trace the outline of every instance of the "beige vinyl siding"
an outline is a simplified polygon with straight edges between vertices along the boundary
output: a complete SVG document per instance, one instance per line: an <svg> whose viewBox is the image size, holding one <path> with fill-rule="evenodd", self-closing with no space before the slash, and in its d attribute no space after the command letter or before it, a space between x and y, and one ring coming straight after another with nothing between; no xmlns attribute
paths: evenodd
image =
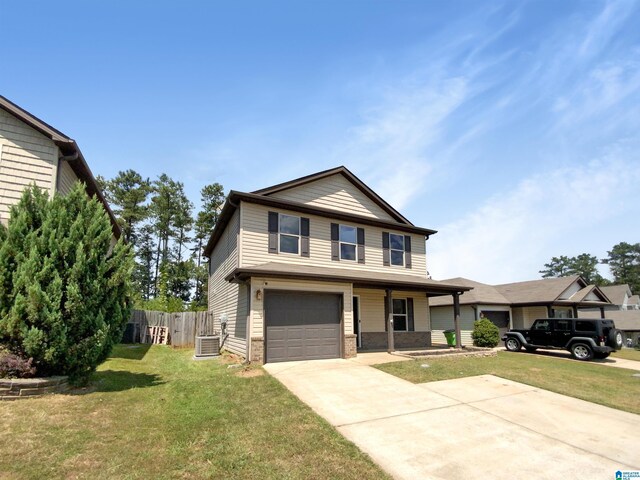
<svg viewBox="0 0 640 480"><path fill-rule="evenodd" d="M579 285L578 281L576 281L570 285L559 297L559 299L567 299L582 289L583 288Z"/></svg>
<svg viewBox="0 0 640 480"><path fill-rule="evenodd" d="M352 289L351 284L345 283L321 282L310 281L284 280L253 277L251 283L251 310L250 314L251 338L264 338L264 290L284 290L334 293L343 295L344 303L344 314L343 318L345 334L353 334ZM262 290L259 296L258 290Z"/></svg>
<svg viewBox="0 0 640 480"><path fill-rule="evenodd" d="M18 202L25 188L34 184L51 194L55 188L55 183L58 154L58 148L52 141L0 108L0 219L4 224L8 219L10 207Z"/></svg>
<svg viewBox="0 0 640 480"><path fill-rule="evenodd" d="M222 315L227 315L227 337L223 339L223 348L240 355L246 355L247 321L246 311L242 312L243 301L246 297L246 287L225 281L225 276L237 267L238 261L239 212L236 211L213 251L210 258L208 305L214 316L214 323L216 330L221 331L220 319ZM243 306L246 310L246 301Z"/></svg>
<svg viewBox="0 0 640 480"><path fill-rule="evenodd" d="M289 189L270 195L272 197L306 204L379 219L395 221L395 219L368 197L341 174L336 174L329 177L323 178L307 184Z"/></svg>
<svg viewBox="0 0 640 480"><path fill-rule="evenodd" d="M362 332L385 332L385 291L377 289L356 289L353 290L353 296L359 296L360 300L360 324ZM396 299L405 298L413 298L414 310L414 330L424 332L430 330L430 319L428 303L426 296L417 294L414 292L408 292L394 291L391 296Z"/></svg>
<svg viewBox="0 0 640 480"><path fill-rule="evenodd" d="M387 231L401 234L405 233L372 226L353 224L351 225L365 228L365 265L352 261L331 261L331 236L330 231L331 219L312 215L302 215L310 219L310 258L285 253L273 254L268 254L268 214L270 210L297 216L302 216L294 211L276 210L263 206L241 202L242 216L242 262L241 267L248 267L271 262L338 268L375 272L394 273L426 278L426 269L425 238L421 235L411 235L412 241L412 268L408 269L404 267L383 265L382 232Z"/></svg>
<svg viewBox="0 0 640 480"><path fill-rule="evenodd" d="M57 187L57 191L64 195L70 192L74 184L78 179L77 175L75 173L72 169L68 162L64 161L59 163L58 178Z"/></svg>
<svg viewBox="0 0 640 480"><path fill-rule="evenodd" d="M447 344L444 334L444 330L454 329L453 306L443 306L441 307L431 307L432 344ZM470 306L460 306L460 321L461 339L462 345L472 345L473 341L471 335L473 328L473 324L476 318L474 309Z"/></svg>
<svg viewBox="0 0 640 480"><path fill-rule="evenodd" d="M516 307L512 308L512 321L514 329L524 329L529 328L536 319L541 318L547 318L547 308L544 306L533 306L529 307Z"/></svg>

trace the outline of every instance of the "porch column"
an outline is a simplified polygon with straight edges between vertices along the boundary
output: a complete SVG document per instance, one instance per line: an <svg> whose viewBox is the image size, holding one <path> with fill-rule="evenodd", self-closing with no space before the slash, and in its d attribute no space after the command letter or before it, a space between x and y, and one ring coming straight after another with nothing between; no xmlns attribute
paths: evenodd
<svg viewBox="0 0 640 480"><path fill-rule="evenodd" d="M573 312L574 318L578 318L578 310L577 305L573 305Z"/></svg>
<svg viewBox="0 0 640 480"><path fill-rule="evenodd" d="M554 318L553 311L552 305L547 305L547 318Z"/></svg>
<svg viewBox="0 0 640 480"><path fill-rule="evenodd" d="M605 309L604 307L600 307L601 319L604 319L605 317Z"/></svg>
<svg viewBox="0 0 640 480"><path fill-rule="evenodd" d="M387 289L386 291L387 309L388 315L387 322L388 344L388 352L390 353L395 350L394 345L394 335L393 312L392 289Z"/></svg>
<svg viewBox="0 0 640 480"><path fill-rule="evenodd" d="M454 311L454 326L456 338L456 348L461 348L462 346L461 340L460 319L460 312L459 293L453 293Z"/></svg>

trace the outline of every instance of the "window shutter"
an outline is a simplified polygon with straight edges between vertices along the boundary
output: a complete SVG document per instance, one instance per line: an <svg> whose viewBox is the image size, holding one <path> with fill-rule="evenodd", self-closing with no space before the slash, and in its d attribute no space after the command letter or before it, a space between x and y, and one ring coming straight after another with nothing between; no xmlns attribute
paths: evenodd
<svg viewBox="0 0 640 480"><path fill-rule="evenodd" d="M333 261L340 261L339 242L339 225L331 222L331 255Z"/></svg>
<svg viewBox="0 0 640 480"><path fill-rule="evenodd" d="M411 243L411 238L409 235L405 235L404 239L405 249L405 267L411 270L412 266Z"/></svg>
<svg viewBox="0 0 640 480"><path fill-rule="evenodd" d="M390 242L389 233L387 232L383 232L382 235L383 257L383 265L385 266L389 266L390 264Z"/></svg>
<svg viewBox="0 0 640 480"><path fill-rule="evenodd" d="M310 226L309 222L309 218L301 217L301 257L309 257L310 255L309 248L310 244L309 235Z"/></svg>
<svg viewBox="0 0 640 480"><path fill-rule="evenodd" d="M388 331L388 319L389 315L388 302L388 295L385 295L384 300L384 320L385 332Z"/></svg>
<svg viewBox="0 0 640 480"><path fill-rule="evenodd" d="M358 263L365 264L365 233L364 228L357 228L357 259Z"/></svg>
<svg viewBox="0 0 640 480"><path fill-rule="evenodd" d="M278 241L279 217L277 212L273 212L269 211L268 214L268 234L269 232L268 249L269 253L278 253Z"/></svg>
<svg viewBox="0 0 640 480"><path fill-rule="evenodd" d="M413 298L407 298L407 309L408 327L408 331L415 331L414 322L414 311Z"/></svg>

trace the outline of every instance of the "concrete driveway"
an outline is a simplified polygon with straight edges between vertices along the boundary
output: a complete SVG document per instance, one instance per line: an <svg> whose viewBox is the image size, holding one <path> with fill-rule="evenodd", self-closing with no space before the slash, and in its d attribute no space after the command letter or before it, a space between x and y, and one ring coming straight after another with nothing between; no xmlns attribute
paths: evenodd
<svg viewBox="0 0 640 480"><path fill-rule="evenodd" d="M414 384L377 370L355 359L266 364L264 368L393 476L400 479L439 479L466 478L494 479L532 478L541 479L578 478L615 478L616 470L640 470L640 416L612 409L488 375L422 384Z"/></svg>

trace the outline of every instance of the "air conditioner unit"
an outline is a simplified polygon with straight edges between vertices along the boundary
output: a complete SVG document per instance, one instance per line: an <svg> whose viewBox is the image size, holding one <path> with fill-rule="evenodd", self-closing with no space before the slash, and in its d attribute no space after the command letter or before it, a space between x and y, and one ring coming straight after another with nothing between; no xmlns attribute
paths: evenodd
<svg viewBox="0 0 640 480"><path fill-rule="evenodd" d="M208 358L220 355L219 354L220 346L220 336L195 336L195 353L194 358L198 359L201 358Z"/></svg>

